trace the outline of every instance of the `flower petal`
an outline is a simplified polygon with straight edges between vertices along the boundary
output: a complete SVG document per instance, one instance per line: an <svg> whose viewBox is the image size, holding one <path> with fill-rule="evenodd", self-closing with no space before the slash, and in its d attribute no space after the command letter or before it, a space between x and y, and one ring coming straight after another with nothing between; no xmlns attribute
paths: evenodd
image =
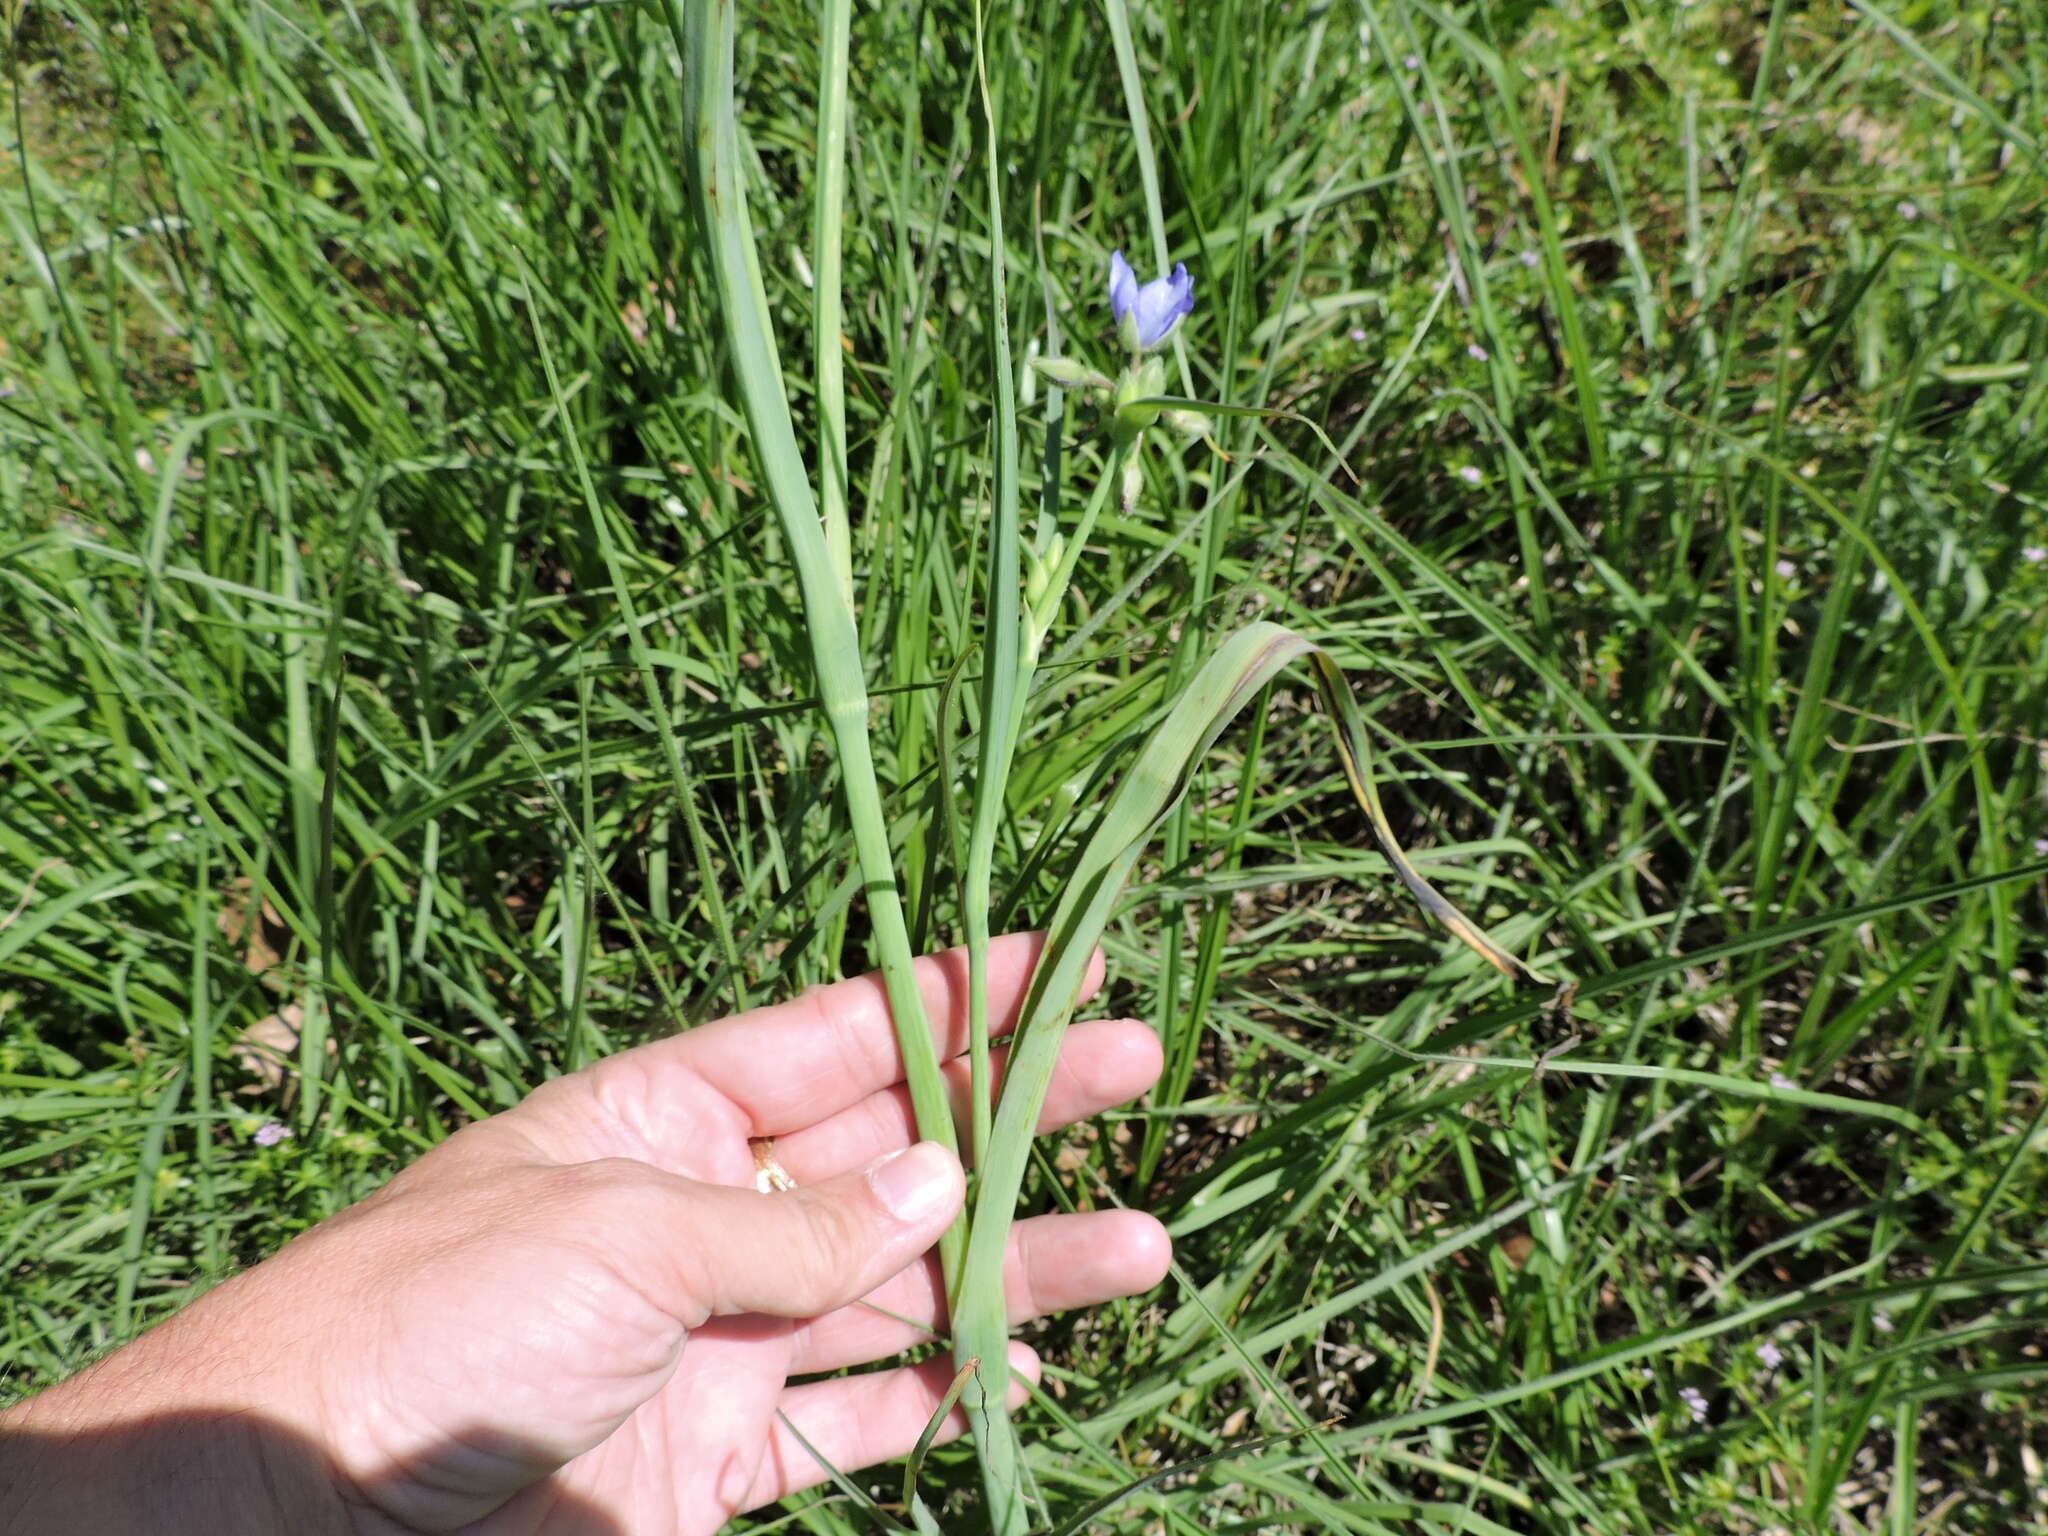
<svg viewBox="0 0 2048 1536"><path fill-rule="evenodd" d="M1139 288L1135 274L1119 248L1112 255L1110 265L1109 292L1113 316L1119 323L1132 309L1139 299Z"/></svg>
<svg viewBox="0 0 2048 1536"><path fill-rule="evenodd" d="M1171 275L1146 284L1136 295L1139 346L1149 349L1164 341L1193 307L1193 282L1184 265L1180 263Z"/></svg>

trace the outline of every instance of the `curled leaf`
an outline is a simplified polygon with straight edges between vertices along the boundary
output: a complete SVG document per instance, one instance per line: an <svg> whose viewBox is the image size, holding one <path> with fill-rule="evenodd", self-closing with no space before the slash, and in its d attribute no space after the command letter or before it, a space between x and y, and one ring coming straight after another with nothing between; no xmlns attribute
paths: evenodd
<svg viewBox="0 0 2048 1536"><path fill-rule="evenodd" d="M1315 643L1279 624L1250 624L1229 636L1194 677L1125 771L1069 875L1021 1010L987 1158L982 1164L965 1263L953 1305L955 1361L1003 1358L1008 1330L1001 1271L1033 1133L1093 950L1140 855L1186 789L1204 754L1233 718L1285 665L1308 658L1337 735L1344 772L1382 851L1409 892L1451 934L1509 977L1534 979L1528 968L1496 944L1416 872L1393 834L1373 784L1368 738L1341 668ZM971 1378L961 1398L978 1441L993 1530L1022 1530L1025 1514L1018 1448L1001 1393L976 1377Z"/></svg>

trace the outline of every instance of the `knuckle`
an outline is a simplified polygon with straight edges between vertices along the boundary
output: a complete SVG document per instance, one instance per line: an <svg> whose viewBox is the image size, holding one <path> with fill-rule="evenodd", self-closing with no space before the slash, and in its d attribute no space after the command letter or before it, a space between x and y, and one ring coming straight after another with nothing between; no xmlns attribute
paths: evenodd
<svg viewBox="0 0 2048 1536"><path fill-rule="evenodd" d="M555 1166L544 1177L543 1201L556 1208L570 1210L578 1220L601 1225L642 1219L658 1194L659 1171L644 1163L624 1157L609 1157Z"/></svg>
<svg viewBox="0 0 2048 1536"><path fill-rule="evenodd" d="M869 1247L866 1216L857 1206L847 1201L815 1199L805 1201L802 1241L792 1244L789 1254L790 1276L800 1294L812 1297L828 1296L842 1288L849 1268L859 1264Z"/></svg>
<svg viewBox="0 0 2048 1536"><path fill-rule="evenodd" d="M1013 1228L1013 1241L1006 1269L1005 1283L1009 1320L1013 1325L1038 1317L1041 1313L1037 1287L1034 1281L1033 1264L1036 1229L1030 1223L1021 1223Z"/></svg>

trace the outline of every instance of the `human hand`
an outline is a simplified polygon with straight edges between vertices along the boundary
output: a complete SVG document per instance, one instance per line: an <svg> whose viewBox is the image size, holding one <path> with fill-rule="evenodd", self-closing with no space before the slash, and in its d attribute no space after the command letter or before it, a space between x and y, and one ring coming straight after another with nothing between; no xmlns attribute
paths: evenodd
<svg viewBox="0 0 2048 1536"><path fill-rule="evenodd" d="M209 1460L220 1486L295 1506L247 1529L633 1536L706 1532L827 1475L801 1441L842 1471L908 1454L953 1375L949 1361L791 1386L790 1378L878 1361L930 1339L944 1302L932 1245L960 1208L964 1179L953 1155L916 1137L881 981L865 976L626 1052L543 1086L517 1108L461 1131L378 1191L77 1378L10 1412L0 1427L50 1437L145 1433L152 1418L266 1425L314 1450L312 1476ZM1165 1274L1169 1239L1149 1215L1108 1211L1019 1222L1005 1273L1012 1321L1148 1289ZM1039 1129L1075 1122L1145 1090L1161 1068L1157 1041L1142 1023L1083 1023L1070 1031ZM957 950L919 963L919 978L958 1105L966 1098L966 957ZM1010 1028L1041 942L1020 934L990 948L990 1014ZM757 1194L751 1138L768 1137L798 1189ZM1010 1368L1035 1378L1032 1352L1013 1344ZM104 1487L93 1529L118 1531Z"/></svg>

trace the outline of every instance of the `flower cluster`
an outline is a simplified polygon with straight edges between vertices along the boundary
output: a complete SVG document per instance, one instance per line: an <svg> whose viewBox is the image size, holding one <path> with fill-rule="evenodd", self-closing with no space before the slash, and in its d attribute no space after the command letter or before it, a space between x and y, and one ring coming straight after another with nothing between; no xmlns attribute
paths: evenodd
<svg viewBox="0 0 2048 1536"><path fill-rule="evenodd" d="M1207 436L1209 417L1161 401L1167 390L1167 372L1159 352L1194 308L1194 280L1183 263L1168 274L1142 285L1120 248L1110 256L1108 303L1129 362L1117 380L1072 358L1031 357L1031 369L1061 387L1091 392L1109 405L1116 443L1112 472L1125 514L1133 511L1143 485L1139 456L1147 431L1160 422L1190 437ZM1043 519L1033 547L1026 551L1024 651L1033 661L1067 589L1078 556L1111 487L1106 483L1070 538Z"/></svg>
<svg viewBox="0 0 2048 1536"><path fill-rule="evenodd" d="M1182 262L1168 274L1142 284L1120 249L1111 254L1107 293L1119 340L1130 358L1121 378L1114 379L1075 360L1062 357L1032 358L1032 368L1061 387L1089 390L1112 403L1118 433L1131 439L1161 420L1192 437L1206 435L1209 419L1197 412L1166 408L1150 403L1166 389L1166 369L1154 354L1171 340L1194 306L1194 280Z"/></svg>

